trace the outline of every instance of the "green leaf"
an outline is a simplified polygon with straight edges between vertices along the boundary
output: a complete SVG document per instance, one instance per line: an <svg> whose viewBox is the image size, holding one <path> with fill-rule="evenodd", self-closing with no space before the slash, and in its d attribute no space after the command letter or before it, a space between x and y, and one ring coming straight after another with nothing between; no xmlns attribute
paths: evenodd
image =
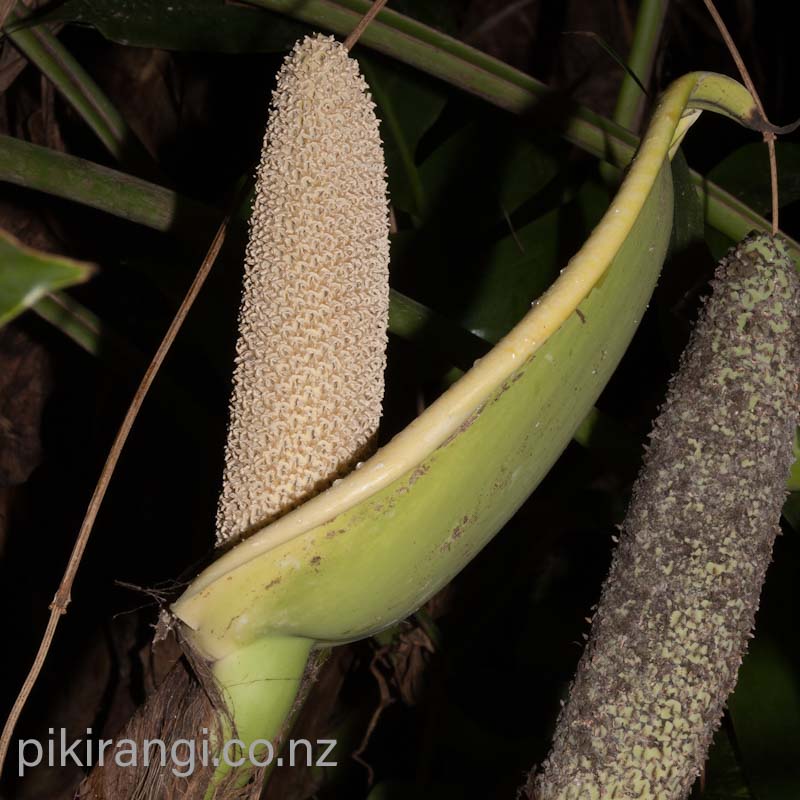
<svg viewBox="0 0 800 800"><path fill-rule="evenodd" d="M25 56L56 88L93 131L114 157L130 168L152 177L159 175L158 167L125 120L89 74L51 31L43 27L26 29L27 17L21 23L10 26L13 31L7 34L13 43ZM12 18L20 23L20 18L16 15Z"/></svg>
<svg viewBox="0 0 800 800"><path fill-rule="evenodd" d="M692 180L691 172L683 152L679 149L672 161L673 179L673 185L675 196L675 212L670 250L672 258L704 243L705 230L703 208L700 196Z"/></svg>
<svg viewBox="0 0 800 800"><path fill-rule="evenodd" d="M0 180L80 203L155 230L173 232L177 237L191 241L201 235L205 237L219 221L220 213L189 198L157 185L78 157L0 134Z"/></svg>
<svg viewBox="0 0 800 800"><path fill-rule="evenodd" d="M795 460L791 468L790 475L788 481L788 488L793 492L800 490L800 431L796 431L793 447L793 451L795 458Z"/></svg>
<svg viewBox="0 0 800 800"><path fill-rule="evenodd" d="M800 492L792 490L786 500L782 512L783 518L796 533L800 531ZM798 463L796 460L792 468L793 474L798 467Z"/></svg>
<svg viewBox="0 0 800 800"><path fill-rule="evenodd" d="M490 344L466 330L441 317L422 304L393 289L390 292L389 321L389 331L395 335L407 340L416 342L428 349L433 347L442 354L450 357L459 368L468 369L475 360L485 355L490 348Z"/></svg>
<svg viewBox="0 0 800 800"><path fill-rule="evenodd" d="M26 246L4 231L0 230L0 325L4 324L30 307L50 292L86 281L94 270L92 265L45 253Z"/></svg>
<svg viewBox="0 0 800 800"><path fill-rule="evenodd" d="M281 15L268 13L238 5L229 5L220 0L124 0L68 0L53 10L34 18L36 23L71 22L92 26L108 39L127 45L175 50L227 52L231 53L284 51L308 30L307 26Z"/></svg>
<svg viewBox="0 0 800 800"><path fill-rule="evenodd" d="M103 322L92 312L65 293L55 292L50 295L42 298L33 306L32 310L89 354L99 358L105 358L114 368L126 370L132 362L139 368L143 369L146 365L142 356L131 359L130 354L135 352L132 347L118 346L125 341L110 334Z"/></svg>
<svg viewBox="0 0 800 800"><path fill-rule="evenodd" d="M613 118L615 122L626 128L633 130L637 129L645 97L659 50L661 34L669 5L667 0L642 0L637 15L636 28L625 68L625 72L618 96Z"/></svg>
<svg viewBox="0 0 800 800"><path fill-rule="evenodd" d="M439 0L435 3L423 2L416 0L392 0L391 8L395 11L411 17L420 22L453 36L457 36L460 31L459 21L463 14L463 0Z"/></svg>
<svg viewBox="0 0 800 800"><path fill-rule="evenodd" d="M524 303L528 306L544 287L544 276L526 274L520 278L525 296L504 297L503 280L530 268L540 245L531 238L521 247L513 238L516 228L524 229L529 221L521 211L558 173L558 160L505 124L470 124L457 131L432 153L418 168L426 203L418 230L403 231L392 240L392 264L397 288L412 289L419 300L471 328L491 337L510 328L519 318ZM538 228L545 251L538 250L540 261L552 252L553 233L542 224ZM480 298L480 286L493 291L491 297ZM497 300L508 309L491 309ZM550 267L544 265L544 273L553 276ZM486 187L477 192L475 186ZM546 263L554 265L554 257Z"/></svg>
<svg viewBox="0 0 800 800"><path fill-rule="evenodd" d="M399 780L388 780L380 783L373 787L366 800L406 800L412 796L418 800L457 800L463 797L463 788L458 785L450 787L439 784L425 787L421 787L417 784Z"/></svg>
<svg viewBox="0 0 800 800"><path fill-rule="evenodd" d="M439 116L446 102L446 94L442 88L418 73L400 64L382 61L375 57L361 54L359 58L363 72L378 107L392 205L413 215L422 214L426 204L425 195L417 165L416 152L419 141Z"/></svg>
<svg viewBox="0 0 800 800"><path fill-rule="evenodd" d="M430 198L429 212L437 226L444 220L455 224L461 232L474 226L486 230L487 224L510 215L551 181L558 173L558 163L555 157L518 132L494 121L484 124L472 123L459 130L426 159L419 170L425 191ZM475 186L489 186L491 191L475 192Z"/></svg>
<svg viewBox="0 0 800 800"><path fill-rule="evenodd" d="M800 686L792 664L777 643L759 632L740 668L737 687L729 703L729 707L748 780L759 800L796 800L800 795Z"/></svg>
<svg viewBox="0 0 800 800"><path fill-rule="evenodd" d="M511 232L488 248L483 254L477 254L474 260L482 266L473 293L473 299L459 319L462 325L487 341L496 342L520 321L534 302L557 278L563 254L576 251L598 221L607 207L609 198L604 188L596 181L591 180L586 182L572 200L518 229L508 220ZM536 180L531 188L536 191Z"/></svg>
<svg viewBox="0 0 800 800"><path fill-rule="evenodd" d="M569 202L516 229L510 217L504 222L511 230L507 235L472 256L476 274L470 300L458 320L461 325L487 341L495 343L523 318L533 303L557 277L564 254L576 252L607 207L609 198L605 190L597 181L589 180ZM536 180L532 180L531 190L535 192L538 188Z"/></svg>
<svg viewBox="0 0 800 800"><path fill-rule="evenodd" d="M707 177L760 214L767 214L771 209L771 190L768 151L766 145L762 142L744 145L725 158L710 171ZM776 142L776 153L778 168L779 202L782 207L800 199L800 145L794 143Z"/></svg>
<svg viewBox="0 0 800 800"><path fill-rule="evenodd" d="M521 319L530 308L533 300L544 292L558 273L558 221L562 212L556 209L497 242L482 259L485 265L474 293L476 300L463 316L462 324L474 333L487 341L496 342Z"/></svg>
<svg viewBox="0 0 800 800"><path fill-rule="evenodd" d="M737 760L735 749L730 737L728 726L724 725L716 733L709 754L704 773L704 790L700 789L700 782L697 782L691 795L692 800L753 800L753 796L747 785L743 770Z"/></svg>

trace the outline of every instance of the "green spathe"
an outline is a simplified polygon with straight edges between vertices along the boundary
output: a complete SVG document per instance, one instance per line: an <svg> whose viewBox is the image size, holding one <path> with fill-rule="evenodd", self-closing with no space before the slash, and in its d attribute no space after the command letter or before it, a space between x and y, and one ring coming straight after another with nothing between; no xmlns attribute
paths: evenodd
<svg viewBox="0 0 800 800"><path fill-rule="evenodd" d="M256 642L297 638L304 646L285 648L279 668L296 682L307 647L345 642L372 634L407 616L458 573L497 532L547 473L613 373L644 313L666 253L673 213L673 192L669 159L702 108L714 108L746 123L757 113L748 92L733 80L710 73L692 73L675 82L660 99L637 156L607 213L555 282L517 326L452 387L394 439L343 480L251 536L220 557L191 584L172 609L196 658L204 659L216 679L216 693L225 696L230 687L220 669L233 653L243 653L241 666L264 691L258 701L265 720L275 720L271 704L286 708L286 698L269 673L259 677ZM263 726L259 738L273 738L280 733L272 724Z"/></svg>

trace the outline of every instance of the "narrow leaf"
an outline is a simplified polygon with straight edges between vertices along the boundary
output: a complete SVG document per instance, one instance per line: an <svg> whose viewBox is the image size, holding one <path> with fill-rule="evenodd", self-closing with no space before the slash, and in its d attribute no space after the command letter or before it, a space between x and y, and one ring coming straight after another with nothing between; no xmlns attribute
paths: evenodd
<svg viewBox="0 0 800 800"><path fill-rule="evenodd" d="M384 145L391 199L394 206L415 215L421 213L425 209L426 201L416 159L416 150L421 138L439 116L446 102L446 95L440 88L413 71L395 64L388 65L374 57L360 55L359 60L374 99L377 103Z"/></svg>
<svg viewBox="0 0 800 800"><path fill-rule="evenodd" d="M89 74L51 31L44 27L30 28L13 26L8 36L17 48L49 79L115 158L128 167L150 176L158 175L158 167L120 113Z"/></svg>
<svg viewBox="0 0 800 800"><path fill-rule="evenodd" d="M740 670L737 688L729 703L730 711L748 779L759 800L795 800L800 794L800 690L795 669L785 653L769 637L759 634L753 642Z"/></svg>
<svg viewBox="0 0 800 800"><path fill-rule="evenodd" d="M724 159L708 173L708 178L727 190L739 200L746 203L760 214L768 213L771 208L771 195L770 174L767 147L762 141L743 145ZM789 142L776 142L776 151L778 167L779 202L782 207L800 199L800 145Z"/></svg>
<svg viewBox="0 0 800 800"><path fill-rule="evenodd" d="M106 38L127 45L175 50L210 51L230 53L284 51L307 30L306 26L280 15L264 15L241 5L226 4L218 0L142 0L133 3L121 3L117 0L69 0L36 18L36 23L71 22L95 27Z"/></svg>
<svg viewBox="0 0 800 800"><path fill-rule="evenodd" d="M92 265L57 256L33 249L23 244L5 231L0 230L0 325L4 324L20 314L49 293L62 288L84 282L89 279L94 270Z"/></svg>

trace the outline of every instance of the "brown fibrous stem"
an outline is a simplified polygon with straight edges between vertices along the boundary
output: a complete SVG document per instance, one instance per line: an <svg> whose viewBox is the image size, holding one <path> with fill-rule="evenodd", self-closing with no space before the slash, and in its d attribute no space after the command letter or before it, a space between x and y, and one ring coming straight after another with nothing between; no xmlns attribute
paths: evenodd
<svg viewBox="0 0 800 800"><path fill-rule="evenodd" d="M757 91L740 53L728 29L715 6L713 0L704 0L705 4L717 27L735 63L745 85L752 97L764 121L769 122ZM779 204L776 149L775 151L776 132L766 129L763 133L763 138L768 148L770 168L772 203L772 232L775 236L779 230Z"/></svg>
<svg viewBox="0 0 800 800"><path fill-rule="evenodd" d="M230 218L230 213L222 221L197 273L143 377L135 393L114 440L96 485L61 581L50 606L50 616L38 650L29 672L6 720L0 738L0 775L3 768L18 720L39 676L52 644L60 618L64 615L71 600L71 591L98 513L122 451L147 394L162 364L213 266L225 239Z"/></svg>

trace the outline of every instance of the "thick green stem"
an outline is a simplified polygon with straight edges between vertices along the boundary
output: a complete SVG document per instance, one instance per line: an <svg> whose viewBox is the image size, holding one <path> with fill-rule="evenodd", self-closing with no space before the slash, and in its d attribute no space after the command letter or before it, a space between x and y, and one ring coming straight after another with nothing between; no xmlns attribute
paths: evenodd
<svg viewBox="0 0 800 800"><path fill-rule="evenodd" d="M228 745L225 760L221 762L218 778L228 772L231 767L255 766L257 761L265 765L272 756L276 756L285 722L291 711L303 678L312 643L309 639L279 636L263 638L214 663L213 673L219 686L223 689L226 705L235 723L235 730L228 730L225 737L229 740L235 739L245 747ZM241 764L233 763L241 759Z"/></svg>
<svg viewBox="0 0 800 800"><path fill-rule="evenodd" d="M84 159L52 150L0 134L0 180L77 202L159 231L174 231L182 222L187 230L206 231L218 221L219 213L170 190Z"/></svg>
<svg viewBox="0 0 800 800"><path fill-rule="evenodd" d="M669 4L667 0L642 0L637 18L633 41L628 60L628 68L638 79L645 88L649 85L658 49L661 33ZM638 83L631 74L626 73L621 84L613 119L619 125L635 132L640 126L645 97Z"/></svg>

